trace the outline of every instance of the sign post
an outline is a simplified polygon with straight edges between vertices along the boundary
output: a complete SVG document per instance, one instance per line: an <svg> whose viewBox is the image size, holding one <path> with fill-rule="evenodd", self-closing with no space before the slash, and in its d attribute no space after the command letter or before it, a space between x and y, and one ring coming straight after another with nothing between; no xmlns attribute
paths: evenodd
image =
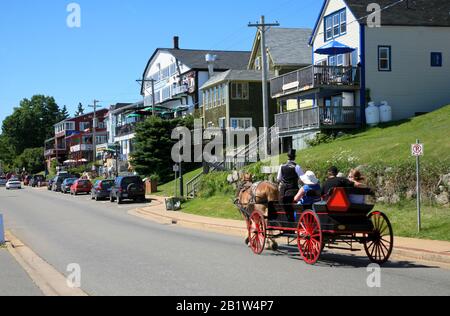
<svg viewBox="0 0 450 316"><path fill-rule="evenodd" d="M180 165L176 164L173 166L173 170L175 174L175 184L174 182L175 187L174 189L175 193L174 197L177 197L177 188L178 172L180 171L179 166Z"/></svg>
<svg viewBox="0 0 450 316"><path fill-rule="evenodd" d="M0 245L4 244L5 242L4 229L3 216L4 215L0 214Z"/></svg>
<svg viewBox="0 0 450 316"><path fill-rule="evenodd" d="M420 167L420 159L424 154L424 145L420 143L419 139L415 142L417 143L412 145L412 156L417 158L416 159L416 173L417 185L416 189L417 193L417 201L418 223L418 232L420 233L422 228L421 211L421 188Z"/></svg>

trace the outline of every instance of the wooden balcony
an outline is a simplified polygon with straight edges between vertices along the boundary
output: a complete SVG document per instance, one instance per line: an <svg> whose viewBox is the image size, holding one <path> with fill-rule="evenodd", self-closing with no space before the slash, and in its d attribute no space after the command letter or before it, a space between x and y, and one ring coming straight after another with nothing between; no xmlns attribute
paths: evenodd
<svg viewBox="0 0 450 316"><path fill-rule="evenodd" d="M280 133L285 133L321 129L350 129L359 127L361 123L361 116L360 107L314 107L295 111L282 113L275 116L276 125L278 128Z"/></svg>
<svg viewBox="0 0 450 316"><path fill-rule="evenodd" d="M308 91L319 88L328 88L352 90L359 89L360 83L360 67L344 66L310 66L278 77L271 80L271 94L272 98L277 98Z"/></svg>

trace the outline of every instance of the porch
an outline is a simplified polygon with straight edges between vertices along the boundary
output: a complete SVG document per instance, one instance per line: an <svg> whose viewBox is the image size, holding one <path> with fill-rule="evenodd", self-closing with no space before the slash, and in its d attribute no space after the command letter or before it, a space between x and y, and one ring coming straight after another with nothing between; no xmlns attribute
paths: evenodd
<svg viewBox="0 0 450 316"><path fill-rule="evenodd" d="M354 106L332 106L328 107L324 106L315 107L277 114L275 117L276 126L278 129L280 134L289 134L312 130L335 129L349 129L358 128L361 123L361 112L360 107Z"/></svg>
<svg viewBox="0 0 450 316"><path fill-rule="evenodd" d="M310 92L323 88L341 90L358 90L360 87L360 67L346 66L316 66L310 66L278 77L271 80L271 94L272 98L281 98L287 96L304 92Z"/></svg>

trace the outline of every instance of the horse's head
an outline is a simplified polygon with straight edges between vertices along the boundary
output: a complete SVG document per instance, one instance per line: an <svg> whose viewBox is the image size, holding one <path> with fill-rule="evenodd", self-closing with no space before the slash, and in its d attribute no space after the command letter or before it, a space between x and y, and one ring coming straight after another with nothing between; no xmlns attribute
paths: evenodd
<svg viewBox="0 0 450 316"><path fill-rule="evenodd" d="M244 173L241 178L241 181L245 183L253 183L253 175L249 173Z"/></svg>

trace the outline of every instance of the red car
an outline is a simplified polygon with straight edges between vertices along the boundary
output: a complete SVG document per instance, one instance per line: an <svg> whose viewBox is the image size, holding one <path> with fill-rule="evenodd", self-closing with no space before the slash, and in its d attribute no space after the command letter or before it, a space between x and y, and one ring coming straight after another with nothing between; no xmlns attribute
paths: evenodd
<svg viewBox="0 0 450 316"><path fill-rule="evenodd" d="M75 181L73 185L71 186L70 191L71 195L77 195L81 193L90 194L92 189L92 185L90 181L88 180L78 179L80 180Z"/></svg>

